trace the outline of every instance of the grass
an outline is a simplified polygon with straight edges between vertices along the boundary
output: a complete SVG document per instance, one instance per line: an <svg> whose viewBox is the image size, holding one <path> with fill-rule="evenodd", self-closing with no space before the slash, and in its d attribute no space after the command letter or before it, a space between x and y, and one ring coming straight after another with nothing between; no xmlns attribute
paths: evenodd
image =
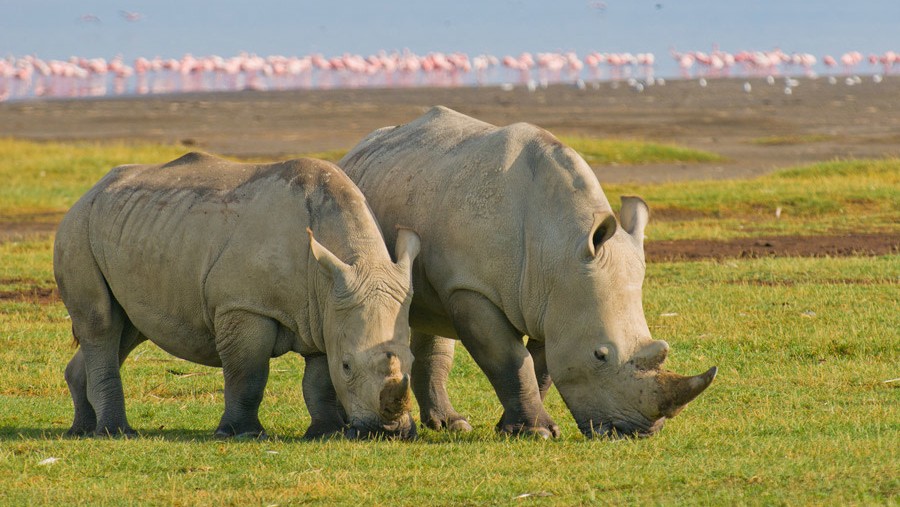
<svg viewBox="0 0 900 507"><path fill-rule="evenodd" d="M833 161L784 170L750 180L700 181L647 185L621 184L605 185L604 189L611 202L618 203L618 195L633 194L641 195L650 205L652 212L664 218L655 224L650 239L726 238L767 234L814 234L868 231L897 232L900 226L900 158L889 158L877 160Z"/></svg>
<svg viewBox="0 0 900 507"><path fill-rule="evenodd" d="M765 146L779 146L805 144L830 141L834 140L835 136L826 134L806 134L804 135L770 136L753 139L750 143Z"/></svg>
<svg viewBox="0 0 900 507"><path fill-rule="evenodd" d="M834 161L796 168L749 180L670 183L657 185L609 184L604 189L611 202L617 207L619 194L636 194L645 197L653 211L651 239L726 239L737 236L842 233L861 230L896 232L900 225L900 159L890 158L880 160ZM161 163L178 157L189 149L180 146L74 143L38 143L0 138L0 180L6 183L0 187L0 222L33 222L56 223L71 204L112 167L126 163ZM331 159L340 158L342 150L297 155ZM620 143L619 152L629 151L629 142L592 140L598 143ZM568 142L578 138L563 138Z"/></svg>
<svg viewBox="0 0 900 507"><path fill-rule="evenodd" d="M591 165L627 165L684 162L711 162L723 160L721 156L713 153L672 145L647 142L639 140L605 139L574 136L559 136L559 140L579 153Z"/></svg>
<svg viewBox="0 0 900 507"><path fill-rule="evenodd" d="M110 144L86 143L39 143L0 138L0 178L4 183L0 188L0 217L13 217L27 215L62 213L103 175L115 166L140 161L150 163L171 160L189 151L179 146L145 144L131 145L122 143Z"/></svg>
<svg viewBox="0 0 900 507"><path fill-rule="evenodd" d="M299 388L304 361L293 354L274 360L260 419L274 437L266 442L220 442L210 438L222 410L222 372L176 359L148 343L136 348L122 370L130 422L143 436L129 440L63 439L73 412L62 372L73 352L67 311L52 294L52 237L0 243L0 505L127 504L194 505L398 504L443 505L502 504L556 505L601 504L897 505L900 501L897 449L900 444L900 382L884 382L900 377L900 256L827 259L764 259L720 262L650 263L645 283L644 308L652 334L671 343L670 369L696 374L715 364L721 369L715 384L654 438L636 441L584 441L555 389L545 404L564 432L561 439L544 442L500 438L491 430L502 411L486 379L461 347L448 388L458 409L468 415L476 430L461 436L422 430L418 442L299 441L309 421ZM623 193L644 194L655 213L646 233L653 239L818 230L897 231L900 161L888 160L816 164L749 181L605 187L612 203ZM182 147L5 142L0 145L0 220L54 220L110 167L127 162L158 163L187 152ZM771 216L776 205L784 209L780 221Z"/></svg>
<svg viewBox="0 0 900 507"><path fill-rule="evenodd" d="M650 264L645 285L645 309L652 334L671 343L670 368L694 374L716 363L721 369L715 384L654 438L637 441L585 441L554 389L547 400L548 410L562 426L564 437L548 442L499 438L491 429L501 410L485 378L461 348L449 386L457 407L468 415L476 430L465 436L421 430L418 442L305 442L298 440L309 421L299 388L304 363L296 354L275 359L261 417L273 438L266 442L218 442L210 437L222 411L221 371L181 361L146 343L127 360L123 373L130 420L143 437L130 440L72 440L61 437L71 421L71 405L61 371L73 352L66 313L59 301L0 300L0 495L0 503L11 505L81 503L94 505L153 504L177 505L414 504L430 505L507 504L523 493L540 495L521 500L538 505L609 504L892 504L900 498L896 451L900 438L900 384L883 382L900 376L900 299L900 258L796 259ZM0 274L9 291L26 286L52 287L49 240L0 244L0 256L8 260ZM40 465L51 456L58 462Z"/></svg>
<svg viewBox="0 0 900 507"><path fill-rule="evenodd" d="M55 221L89 188L112 168L119 165L135 163L162 163L175 159L192 149L178 145L78 142L51 142L41 143L4 138L0 138L0 181L5 182L0 187L0 220ZM344 155L344 149L296 155L335 161Z"/></svg>

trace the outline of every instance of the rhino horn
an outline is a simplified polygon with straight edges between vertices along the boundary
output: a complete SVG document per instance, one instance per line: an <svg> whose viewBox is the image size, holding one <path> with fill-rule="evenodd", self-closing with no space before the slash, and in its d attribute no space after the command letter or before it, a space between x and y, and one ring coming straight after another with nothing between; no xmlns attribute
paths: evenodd
<svg viewBox="0 0 900 507"><path fill-rule="evenodd" d="M636 367L643 370L650 370L659 369L666 359L669 350L669 346L667 342L663 340L655 340L650 343L638 351L634 356L633 361Z"/></svg>
<svg viewBox="0 0 900 507"><path fill-rule="evenodd" d="M409 387L410 385L409 374L403 374L401 378L393 377L388 377L385 381L380 396L380 410L382 418L387 421L392 421L397 419L410 410L411 399Z"/></svg>
<svg viewBox="0 0 900 507"><path fill-rule="evenodd" d="M668 418L674 417L691 401L704 391L713 381L717 372L717 367L712 367L705 373L694 376L684 376L669 372L661 372L657 378L661 394L659 410L661 415Z"/></svg>

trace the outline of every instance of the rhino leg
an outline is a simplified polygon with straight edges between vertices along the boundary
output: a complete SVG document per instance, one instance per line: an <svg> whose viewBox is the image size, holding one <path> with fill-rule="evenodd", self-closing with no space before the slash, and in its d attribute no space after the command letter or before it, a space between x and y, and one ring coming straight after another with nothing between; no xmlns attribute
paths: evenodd
<svg viewBox="0 0 900 507"><path fill-rule="evenodd" d="M71 428L67 431L66 436L85 436L94 433L97 421L95 411L88 401L87 394L87 377L83 352L79 348L65 369L65 377L74 405L74 418Z"/></svg>
<svg viewBox="0 0 900 507"><path fill-rule="evenodd" d="M543 402L547 393L552 385L552 380L548 371L545 353L545 346L544 342L539 341L529 338L526 343L526 347L530 354L534 364L535 374L538 384L540 393L540 397Z"/></svg>
<svg viewBox="0 0 900 507"><path fill-rule="evenodd" d="M96 413L87 398L87 377L83 352L80 348L67 366L65 372L65 378L73 400L75 414L73 424L66 434L68 436L84 436L92 434L96 431L97 423ZM119 352L119 363L120 367L132 350L146 339L128 321L122 334Z"/></svg>
<svg viewBox="0 0 900 507"><path fill-rule="evenodd" d="M453 363L455 340L437 336L414 332L411 338L411 348L414 358L411 375L412 389L419 404L422 423L434 430L446 429L465 432L471 431L472 427L465 418L457 412L451 404L446 386Z"/></svg>
<svg viewBox="0 0 900 507"><path fill-rule="evenodd" d="M526 347L532 358L534 364L535 376L537 380L541 401L545 399L547 393L552 385L552 380L548 372L545 353L545 346L543 342L539 342L533 339L529 338L526 343ZM505 412L498 424L507 419Z"/></svg>
<svg viewBox="0 0 900 507"><path fill-rule="evenodd" d="M277 323L269 318L243 311L231 311L215 318L216 338L216 347L222 363L224 383L225 410L215 434L216 438L227 438L232 437L265 439L267 435L258 418L258 413L269 374L269 361L273 353L277 335Z"/></svg>
<svg viewBox="0 0 900 507"><path fill-rule="evenodd" d="M80 349L67 368L67 378L75 405L76 417L71 432L76 435L91 430L97 436L134 435L134 431L128 424L125 409L124 395L120 375L120 354L126 329L130 326L122 308L113 297L99 271L84 270L71 282L61 286L61 293L69 311L73 326L73 331L80 343Z"/></svg>
<svg viewBox="0 0 900 507"><path fill-rule="evenodd" d="M332 383L328 366L327 355L321 355L305 356L306 365L302 382L303 395L311 418L311 423L304 435L303 439L311 439L322 438L342 433L347 425L347 418L342 406L337 399L336 393Z"/></svg>
<svg viewBox="0 0 900 507"><path fill-rule="evenodd" d="M491 382L504 408L504 416L497 425L497 431L514 435L531 434L546 438L559 436L559 428L543 408L540 392L531 355L522 343L522 335L512 325L499 308L481 295L470 291L458 291L451 294L450 305L452 320L461 340L476 362Z"/></svg>

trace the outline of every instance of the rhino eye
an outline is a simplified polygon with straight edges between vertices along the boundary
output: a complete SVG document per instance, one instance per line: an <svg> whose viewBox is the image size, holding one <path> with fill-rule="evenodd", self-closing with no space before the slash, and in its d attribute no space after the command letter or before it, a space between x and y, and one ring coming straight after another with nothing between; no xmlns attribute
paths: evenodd
<svg viewBox="0 0 900 507"><path fill-rule="evenodd" d="M351 367L349 363L350 362L344 361L342 364L342 368L343 372L345 375L349 375L351 372Z"/></svg>
<svg viewBox="0 0 900 507"><path fill-rule="evenodd" d="M603 346L593 352L596 359L602 362L606 362L608 357L609 351L607 347Z"/></svg>

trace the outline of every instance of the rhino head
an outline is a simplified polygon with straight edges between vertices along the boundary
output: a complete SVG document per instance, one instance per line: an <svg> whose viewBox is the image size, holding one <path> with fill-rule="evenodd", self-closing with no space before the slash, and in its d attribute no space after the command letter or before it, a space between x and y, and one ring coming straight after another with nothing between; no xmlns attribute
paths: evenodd
<svg viewBox="0 0 900 507"><path fill-rule="evenodd" d="M590 230L577 246L567 273L561 274L547 304L544 320L546 341L546 356L549 373L583 434L589 437L597 435L622 436L649 436L660 430L666 419L672 417L710 385L716 374L716 367L698 376L686 377L662 369L670 346L664 341L652 339L643 313L641 288L645 272L643 233L649 217L649 209L644 201L636 197L622 197L621 228L612 213L596 213Z"/></svg>
<svg viewBox="0 0 900 507"><path fill-rule="evenodd" d="M408 316L412 297L411 272L413 261L419 250L419 237L411 230L399 229L396 250L397 264L387 261L377 264L361 261L349 266L316 241L309 232L312 254L332 282L331 299L324 312L323 332L330 376L338 399L350 424L344 434L352 438L385 437L414 438L417 430L410 414L410 398L409 377L412 361Z"/></svg>

